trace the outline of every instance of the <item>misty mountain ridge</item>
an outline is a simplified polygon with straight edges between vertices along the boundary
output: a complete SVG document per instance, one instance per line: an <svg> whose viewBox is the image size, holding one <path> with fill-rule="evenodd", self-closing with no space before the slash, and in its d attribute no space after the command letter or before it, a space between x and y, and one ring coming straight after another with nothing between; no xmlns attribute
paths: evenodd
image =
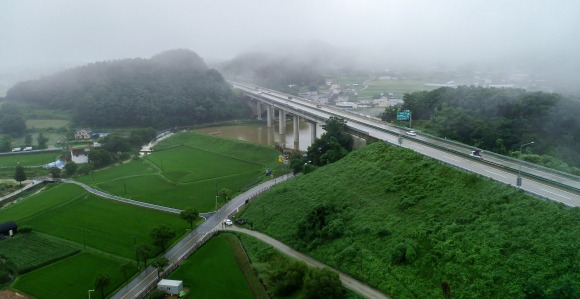
<svg viewBox="0 0 580 299"><path fill-rule="evenodd" d="M233 118L244 114L247 109L218 71L209 69L201 57L191 50L179 49L162 52L148 59L138 58L98 62L74 68L35 80L20 82L7 91L6 101L17 102L40 105L46 108L70 111L75 122L80 125L99 126L150 126L154 127L192 124Z"/></svg>

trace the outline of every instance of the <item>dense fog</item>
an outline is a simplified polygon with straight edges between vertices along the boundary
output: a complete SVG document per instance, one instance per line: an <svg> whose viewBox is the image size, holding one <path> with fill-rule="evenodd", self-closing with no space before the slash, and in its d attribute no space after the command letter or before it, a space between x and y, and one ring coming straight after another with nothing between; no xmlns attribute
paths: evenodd
<svg viewBox="0 0 580 299"><path fill-rule="evenodd" d="M186 48L195 51L209 64L228 60L244 53L255 52L267 52L299 57L310 57L319 55L331 63L349 64L376 70L387 69L446 69L469 68L487 71L500 69L539 74L576 84L580 67L580 42L576 32L580 25L580 2L572 0L554 2L518 0L514 1L462 1L456 0L434 1L383 1L379 0L361 1L264 1L260 0L240 1L234 0L212 1L62 1L8 1L0 1L0 73L6 74L18 70L34 68L39 70L75 66L97 61L138 57L148 58L167 49Z"/></svg>

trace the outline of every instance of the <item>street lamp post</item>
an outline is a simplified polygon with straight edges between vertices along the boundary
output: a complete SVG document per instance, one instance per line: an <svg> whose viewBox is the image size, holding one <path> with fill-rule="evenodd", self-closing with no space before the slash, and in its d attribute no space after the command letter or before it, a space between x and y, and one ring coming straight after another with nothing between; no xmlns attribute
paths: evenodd
<svg viewBox="0 0 580 299"><path fill-rule="evenodd" d="M96 291L94 289L92 290L88 290L88 298L90 299L91 297L91 292L92 292Z"/></svg>
<svg viewBox="0 0 580 299"><path fill-rule="evenodd" d="M521 171L522 163L522 158L521 160L522 152L522 148L525 146L530 145L535 143L533 141L531 142L520 145L519 156L520 163L519 164L517 180L517 187L520 187L522 183Z"/></svg>

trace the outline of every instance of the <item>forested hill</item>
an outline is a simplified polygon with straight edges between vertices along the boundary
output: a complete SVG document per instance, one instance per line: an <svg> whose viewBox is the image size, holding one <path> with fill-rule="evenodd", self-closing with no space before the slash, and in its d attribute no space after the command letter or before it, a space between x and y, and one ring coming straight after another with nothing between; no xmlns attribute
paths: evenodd
<svg viewBox="0 0 580 299"><path fill-rule="evenodd" d="M98 62L68 70L54 75L35 80L19 83L7 91L6 99L10 101L37 104L47 108L71 111L76 124L92 126L146 126L159 127L197 124L238 117L247 112L247 108L218 71L208 68L203 60L195 53L189 50L180 49L167 51L147 59L132 59Z"/></svg>
<svg viewBox="0 0 580 299"><path fill-rule="evenodd" d="M501 89L463 86L456 88L440 88L429 92L425 91L405 94L403 108L411 110L413 124L419 125L431 133L501 154L517 155L521 145L533 141L533 145L524 149L524 159L530 162L580 174L578 169L570 171L569 167L580 167L580 100L546 92L529 92L519 89ZM396 118L396 109L387 108L383 116L383 120L392 121ZM554 157L569 164L563 165L550 157Z"/></svg>

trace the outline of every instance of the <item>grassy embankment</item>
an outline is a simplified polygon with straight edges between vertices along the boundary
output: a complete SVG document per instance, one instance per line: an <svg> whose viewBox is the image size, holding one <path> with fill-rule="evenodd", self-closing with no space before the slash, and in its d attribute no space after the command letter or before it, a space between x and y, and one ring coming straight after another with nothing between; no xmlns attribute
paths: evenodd
<svg viewBox="0 0 580 299"><path fill-rule="evenodd" d="M182 209L193 205L203 212L214 210L216 189L228 188L233 192L232 196L270 178L264 175L266 168L278 167L277 157L279 153L270 147L214 137L188 132L183 132L163 141L156 147L155 152L138 161L132 161L128 163L112 167L78 178L79 181L92 185L109 193L149 203ZM223 198L219 198L218 206L224 204Z"/></svg>
<svg viewBox="0 0 580 299"><path fill-rule="evenodd" d="M568 209L559 204L536 199L514 189L472 174L468 174L426 158L409 150L376 143L352 153L342 160L277 186L254 201L240 217L253 221L253 227L331 266L346 272L396 298L439 298L443 296L441 282L448 282L453 298L523 298L524 287L539 287L548 293L577 288L580 274L580 208Z"/></svg>

